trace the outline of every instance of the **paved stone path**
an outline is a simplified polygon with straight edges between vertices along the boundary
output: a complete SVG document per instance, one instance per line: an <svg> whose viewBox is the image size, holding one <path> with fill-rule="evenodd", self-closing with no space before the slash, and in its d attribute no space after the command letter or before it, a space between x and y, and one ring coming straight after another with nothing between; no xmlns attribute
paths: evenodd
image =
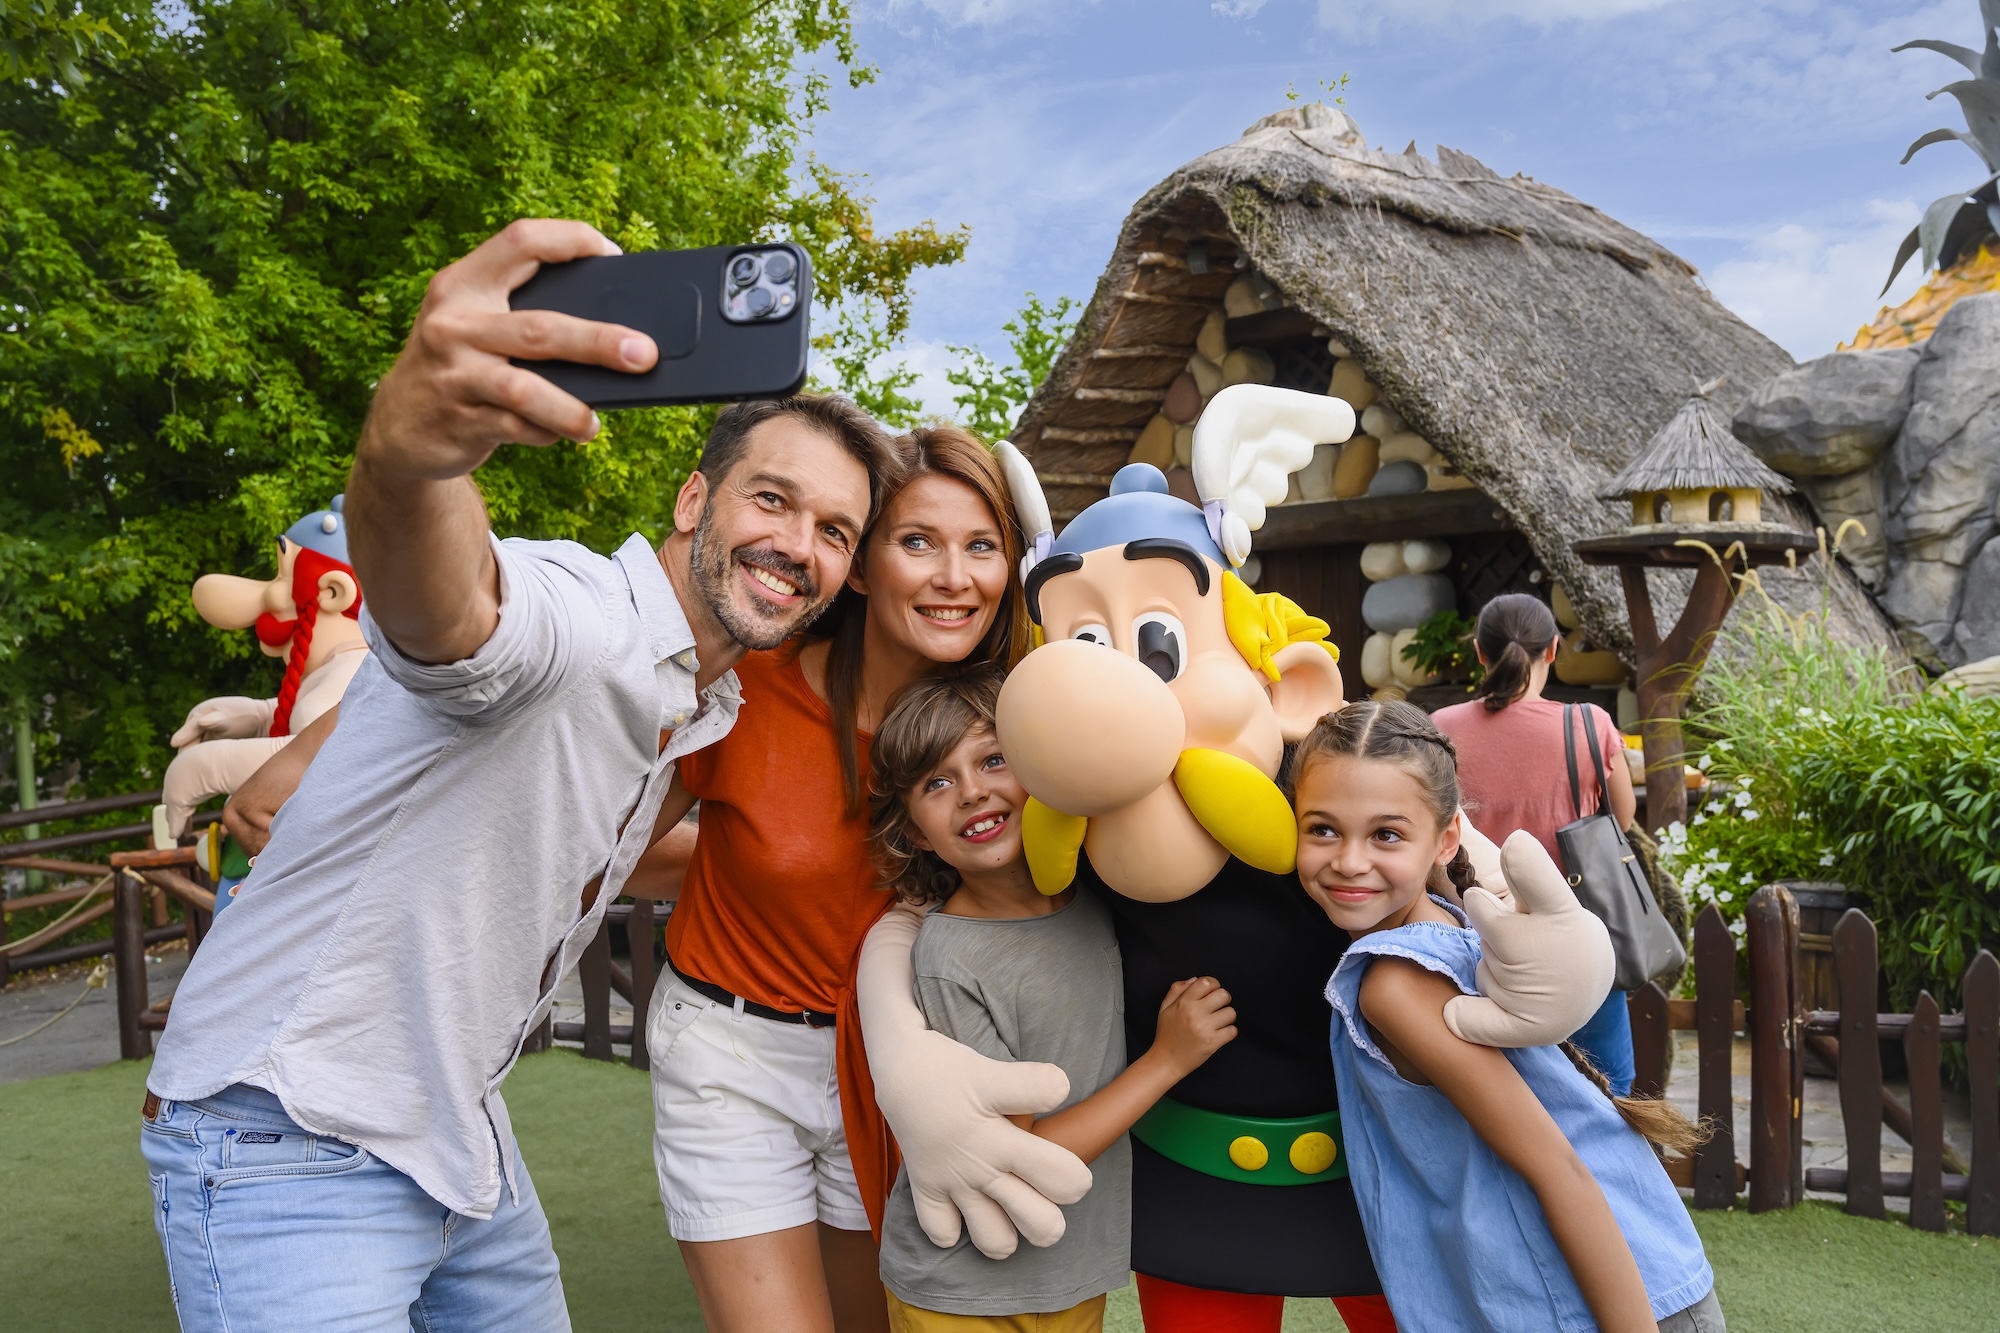
<svg viewBox="0 0 2000 1333"><path fill-rule="evenodd" d="M104 988L92 992L72 1013L44 1031L17 1044L0 1049L0 1083L92 1069L120 1059L114 985L108 976ZM12 978L0 992L0 1041L28 1031L68 1005L84 987L88 964L80 968L63 968L58 979ZM171 992L188 963L184 946L151 953L148 964L149 998L155 1002Z"/></svg>

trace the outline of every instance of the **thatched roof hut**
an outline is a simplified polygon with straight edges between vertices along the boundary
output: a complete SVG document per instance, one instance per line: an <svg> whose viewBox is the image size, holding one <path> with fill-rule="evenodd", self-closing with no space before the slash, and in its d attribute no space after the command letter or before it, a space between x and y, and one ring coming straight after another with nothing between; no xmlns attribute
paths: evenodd
<svg viewBox="0 0 2000 1333"><path fill-rule="evenodd" d="M1631 658L1624 601L1614 575L1579 562L1570 543L1624 526L1624 517L1597 493L1682 406L1693 385L1726 376L1723 409L1792 362L1785 352L1718 304L1685 260L1562 191L1522 176L1503 178L1470 156L1440 146L1437 159L1370 149L1342 111L1314 104L1280 112L1175 172L1134 205L1072 340L1025 411L1013 439L1035 463L1059 522L1105 493L1112 474L1133 455L1172 465L1176 437L1224 373L1325 393L1339 375L1385 409L1381 455L1402 458L1396 494L1317 499L1276 507L1258 541L1266 586L1287 592L1332 621L1346 661L1358 662L1361 543L1449 538L1461 611L1503 591L1563 584L1589 639ZM1835 571L1832 614L1845 638L1893 646L1893 635L1849 574ZM1792 605L1818 605L1820 581L1809 573L1766 572L1765 584ZM1662 616L1676 615L1686 575L1656 575ZM1811 522L1779 499L1769 516Z"/></svg>
<svg viewBox="0 0 2000 1333"><path fill-rule="evenodd" d="M1714 487L1751 488L1775 494L1791 494L1792 484L1757 458L1733 434L1730 419L1703 394L1696 394L1615 477L1596 491L1600 499L1621 500L1633 492L1691 490Z"/></svg>

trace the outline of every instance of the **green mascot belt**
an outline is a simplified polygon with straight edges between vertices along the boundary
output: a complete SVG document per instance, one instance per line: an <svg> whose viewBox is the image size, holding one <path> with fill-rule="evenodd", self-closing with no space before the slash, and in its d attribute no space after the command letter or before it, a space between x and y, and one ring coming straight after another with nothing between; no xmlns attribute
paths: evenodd
<svg viewBox="0 0 2000 1333"><path fill-rule="evenodd" d="M1305 1185L1346 1178L1348 1171L1338 1111L1296 1118L1269 1118L1229 1115L1196 1108L1164 1097L1132 1129L1133 1136L1172 1162L1217 1178L1255 1185Z"/></svg>

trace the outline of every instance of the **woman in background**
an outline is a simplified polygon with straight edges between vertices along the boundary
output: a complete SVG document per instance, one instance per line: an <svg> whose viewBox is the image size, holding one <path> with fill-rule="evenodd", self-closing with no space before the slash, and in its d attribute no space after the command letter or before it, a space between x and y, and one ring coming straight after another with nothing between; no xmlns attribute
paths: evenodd
<svg viewBox="0 0 2000 1333"><path fill-rule="evenodd" d="M1636 814L1636 799L1615 721L1599 707L1583 705L1576 736L1578 791L1572 802L1564 738L1564 705L1542 697L1557 652L1558 626L1548 606L1531 595L1511 594L1492 599L1481 611L1473 640L1486 674L1472 701L1438 710L1432 721L1457 745L1462 790L1476 828L1499 844L1515 829L1529 830L1561 866L1556 830L1598 807L1600 795L1596 766L1588 757L1594 742L1607 760L1609 807L1622 830L1631 826ZM1614 990L1572 1041L1608 1079L1617 1096L1629 1094L1634 1075L1633 1047L1625 992Z"/></svg>

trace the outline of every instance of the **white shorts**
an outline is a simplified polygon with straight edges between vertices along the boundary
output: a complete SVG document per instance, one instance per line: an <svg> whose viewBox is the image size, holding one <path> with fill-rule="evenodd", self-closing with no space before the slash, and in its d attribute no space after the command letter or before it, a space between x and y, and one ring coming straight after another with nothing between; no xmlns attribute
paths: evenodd
<svg viewBox="0 0 2000 1333"><path fill-rule="evenodd" d="M835 1066L835 1030L763 1019L711 1001L664 969L648 1015L647 1038L655 1112L654 1155L671 1235L683 1241L727 1240L772 1232L818 1221L842 1230L869 1230L845 1139Z"/></svg>

